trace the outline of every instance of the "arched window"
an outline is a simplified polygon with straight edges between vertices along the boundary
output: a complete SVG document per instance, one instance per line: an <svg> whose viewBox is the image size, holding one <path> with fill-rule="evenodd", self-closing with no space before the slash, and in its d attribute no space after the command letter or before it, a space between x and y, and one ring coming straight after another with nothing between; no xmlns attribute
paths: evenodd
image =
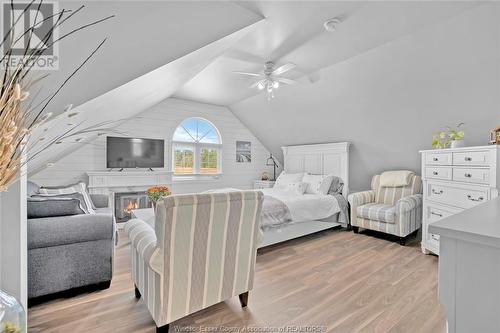
<svg viewBox="0 0 500 333"><path fill-rule="evenodd" d="M181 123L177 128L174 133L172 142L173 168L175 175L215 175L221 173L221 153L222 143L220 135L215 126L207 120L200 118L188 118Z"/></svg>

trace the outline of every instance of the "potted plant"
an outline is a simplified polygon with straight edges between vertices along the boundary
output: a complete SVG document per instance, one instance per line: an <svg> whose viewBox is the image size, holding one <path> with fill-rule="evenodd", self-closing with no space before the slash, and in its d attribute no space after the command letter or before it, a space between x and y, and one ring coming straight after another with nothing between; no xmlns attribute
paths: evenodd
<svg viewBox="0 0 500 333"><path fill-rule="evenodd" d="M171 193L170 189L166 186L155 186L148 189L147 192L148 197L152 204L152 206L155 210L157 201L166 196L171 195Z"/></svg>
<svg viewBox="0 0 500 333"><path fill-rule="evenodd" d="M442 131L437 134L433 134L432 147L436 149L451 148L459 148L465 146L464 138L465 134L462 128L465 124L460 122L456 127L452 128L449 126L446 127L447 131Z"/></svg>

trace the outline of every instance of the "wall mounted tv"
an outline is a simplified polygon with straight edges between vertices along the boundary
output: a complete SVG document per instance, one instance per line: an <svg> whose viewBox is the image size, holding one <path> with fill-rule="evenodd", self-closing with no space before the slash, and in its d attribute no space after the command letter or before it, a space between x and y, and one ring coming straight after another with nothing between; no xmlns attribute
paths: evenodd
<svg viewBox="0 0 500 333"><path fill-rule="evenodd" d="M108 135L106 142L107 168L164 168L164 140L139 138L112 137Z"/></svg>

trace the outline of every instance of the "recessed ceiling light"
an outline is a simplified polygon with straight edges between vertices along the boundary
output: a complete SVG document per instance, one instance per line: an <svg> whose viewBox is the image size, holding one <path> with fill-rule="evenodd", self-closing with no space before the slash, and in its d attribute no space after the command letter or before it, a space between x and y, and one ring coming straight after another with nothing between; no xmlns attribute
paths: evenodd
<svg viewBox="0 0 500 333"><path fill-rule="evenodd" d="M331 32L335 31L337 28L338 24L342 23L341 22L340 19L336 18L332 18L324 22L324 27L326 31Z"/></svg>

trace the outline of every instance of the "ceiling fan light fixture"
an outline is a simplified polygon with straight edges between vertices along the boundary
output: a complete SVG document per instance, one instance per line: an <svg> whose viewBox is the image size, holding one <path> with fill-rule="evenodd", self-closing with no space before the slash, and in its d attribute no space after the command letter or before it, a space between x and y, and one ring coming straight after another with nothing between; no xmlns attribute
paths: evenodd
<svg viewBox="0 0 500 333"><path fill-rule="evenodd" d="M341 20L337 18L333 18L326 21L325 21L323 25L325 30L328 32L332 32L336 31L337 27L341 22Z"/></svg>
<svg viewBox="0 0 500 333"><path fill-rule="evenodd" d="M265 87L263 82L259 82L257 86L259 90L263 90Z"/></svg>
<svg viewBox="0 0 500 333"><path fill-rule="evenodd" d="M275 89L279 88L280 85L278 81L274 81L272 87Z"/></svg>

